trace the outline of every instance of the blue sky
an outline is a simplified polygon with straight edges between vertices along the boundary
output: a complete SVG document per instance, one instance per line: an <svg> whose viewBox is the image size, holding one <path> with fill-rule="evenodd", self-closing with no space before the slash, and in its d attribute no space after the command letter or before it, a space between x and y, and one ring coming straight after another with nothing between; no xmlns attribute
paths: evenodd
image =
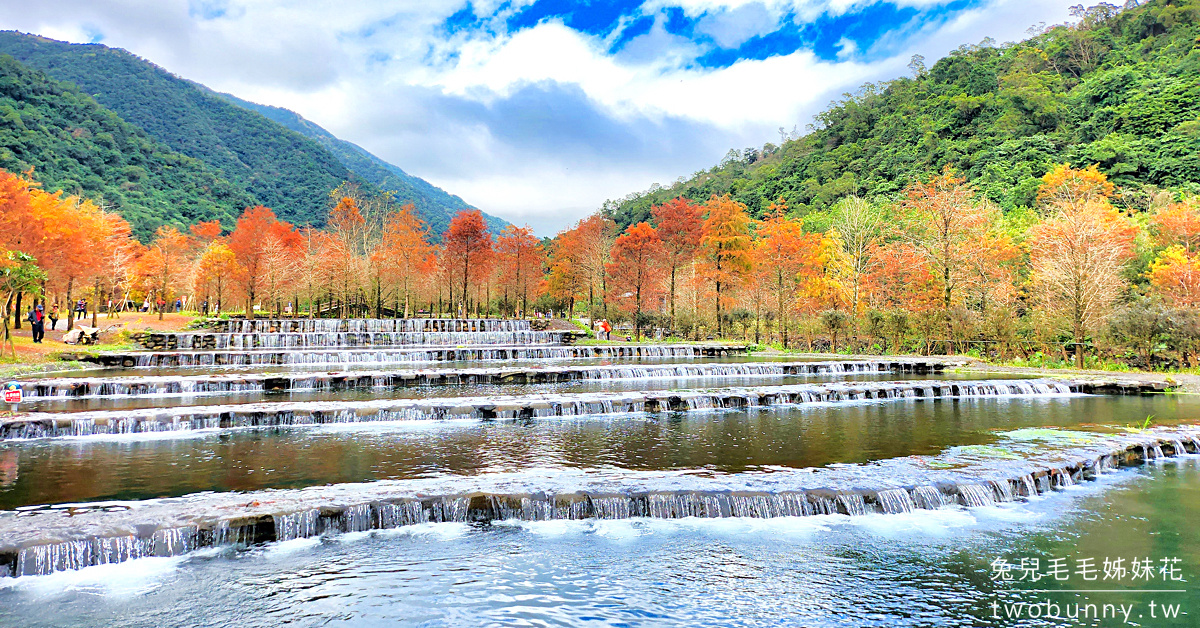
<svg viewBox="0 0 1200 628"><path fill-rule="evenodd" d="M415 1L325 0L0 0L0 26L75 42L97 42L126 49L182 76L253 101L291 108L337 134L495 214L549 235L599 207L602 202L712 166L729 150L779 141L779 129L803 128L830 101L862 84L902 76L912 54L923 54L930 63L952 49L991 37L1000 42L1018 40L1032 24L1064 22L1071 0L621 0L612 2L555 0L435 0Z"/></svg>

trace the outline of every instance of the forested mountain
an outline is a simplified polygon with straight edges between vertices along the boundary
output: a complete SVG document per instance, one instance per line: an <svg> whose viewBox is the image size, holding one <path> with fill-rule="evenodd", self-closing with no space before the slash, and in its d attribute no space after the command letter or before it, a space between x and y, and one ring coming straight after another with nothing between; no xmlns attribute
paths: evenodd
<svg viewBox="0 0 1200 628"><path fill-rule="evenodd" d="M437 234L449 221L449 217L466 203L370 155L355 146L345 143L291 112L279 109L269 120L262 107L243 101L235 102L200 85L181 78L127 52L97 44L71 44L16 32L0 32L0 54L6 54L61 81L70 81L99 102L176 151L202 161L250 194L257 202L274 208L280 217L297 224L323 225L329 206L328 193L344 181L356 180L370 188L395 189L397 201L413 201ZM287 123L289 114L298 119L294 126Z"/></svg>
<svg viewBox="0 0 1200 628"><path fill-rule="evenodd" d="M398 201L414 203L422 217L429 225L433 233L442 233L448 226L452 216L460 210L473 208L459 197L434 186L425 180L411 175L396 166L377 157L356 144L338 138L318 125L287 109L253 103L222 92L221 96L242 107L256 111L270 119L319 143L333 154L339 161L356 174L382 190L392 192ZM498 233L507 223L500 219L485 214L491 230Z"/></svg>
<svg viewBox="0 0 1200 628"><path fill-rule="evenodd" d="M11 32L0 33L0 51L61 81L71 81L97 101L174 150L204 162L223 173L233 183L247 190L258 202L276 209L280 216L298 224L323 223L328 207L328 192L352 175L334 156L303 136L280 127L256 113L234 106L223 99L126 52L99 45L77 45Z"/></svg>
<svg viewBox="0 0 1200 628"><path fill-rule="evenodd" d="M0 168L17 174L33 167L35 176L48 191L63 190L70 195L81 195L120 213L131 225L138 237L145 240L163 223L184 227L197 221L218 219L230 225L244 207L254 202L252 196L223 178L221 173L198 160L176 153L65 82L61 83L23 65L6 55L0 56Z"/></svg>
<svg viewBox="0 0 1200 628"><path fill-rule="evenodd" d="M700 200L728 192L757 215L780 196L800 215L823 211L845 195L896 195L912 181L926 178L949 164L1005 210L1032 205L1041 176L1055 163L1096 164L1121 188L1125 204L1138 207L1158 188L1200 189L1200 0L1156 0L1122 10L1107 4L1074 11L1074 23L1052 27L1021 43L1001 46L989 41L960 48L926 70L919 58L910 65L915 76L864 87L819 115L808 134L758 149L732 150L719 165L668 187L657 187L606 204L606 211L622 226L649 219L651 206L680 195Z"/></svg>

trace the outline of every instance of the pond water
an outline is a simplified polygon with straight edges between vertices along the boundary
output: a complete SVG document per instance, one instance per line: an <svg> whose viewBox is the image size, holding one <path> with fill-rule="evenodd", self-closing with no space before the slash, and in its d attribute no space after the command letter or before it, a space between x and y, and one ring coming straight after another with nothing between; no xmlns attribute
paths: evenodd
<svg viewBox="0 0 1200 628"><path fill-rule="evenodd" d="M841 393L821 400L746 408L745 393L800 385L955 384L984 377L952 373L846 372L812 375L631 377L538 384L459 384L332 390L115 395L37 400L23 406L48 425L117 421L124 414L214 412L211 422L192 430L68 437L70 430L0 440L0 626L412 625L1199 626L1200 528L1200 395L1078 395L1029 381L939 396L871 398ZM561 404L605 393L688 395L704 389L740 402L720 409L698 401L657 411L575 410L575 415L493 419L479 413L480 402ZM375 399L470 406L460 419L365 420ZM258 369L125 369L82 374L107 378L185 377L213 380L218 374L280 372ZM236 413L287 416L337 406L343 422L288 425L230 421ZM764 357L568 361L573 364L748 364ZM563 364L472 361L417 367L453 370ZM1020 577L1061 564L1071 567L1036 580ZM391 373L415 368L401 363L362 367Z"/></svg>
<svg viewBox="0 0 1200 628"><path fill-rule="evenodd" d="M1103 481L1027 502L990 508L891 515L669 521L637 520L490 524L430 524L391 531L292 541L248 549L225 549L176 558L156 558L0 583L0 619L7 625L145 626L180 625L491 625L954 626L1195 626L1200 600L1196 590L1200 550L1200 467L1194 458L1111 475ZM1180 559L1179 580L1123 578L1098 587L1079 576L1033 583L993 581L995 559L1066 560L1073 571L1079 559L1125 558ZM1073 604L1131 608L1131 622L1005 618L1016 603L1056 602L1064 618ZM1150 602L1178 606L1179 618L1150 620ZM1098 588L1124 590L1119 593L1075 593ZM1160 589L1185 589L1183 593L1148 593Z"/></svg>
<svg viewBox="0 0 1200 628"><path fill-rule="evenodd" d="M1200 395L1148 395L1115 397L983 398L926 401L880 400L745 411L722 411L500 421L392 422L249 430L214 430L188 434L124 435L0 442L0 458L10 470L0 489L0 508L71 502L175 496L202 491L243 491L389 479L404 479L486 473L499 470L619 468L644 470L703 469L729 474L775 466L805 468L937 453L950 446L992 443L995 431L1027 427L1141 424L1150 415L1159 426L1191 421L1200 414Z"/></svg>

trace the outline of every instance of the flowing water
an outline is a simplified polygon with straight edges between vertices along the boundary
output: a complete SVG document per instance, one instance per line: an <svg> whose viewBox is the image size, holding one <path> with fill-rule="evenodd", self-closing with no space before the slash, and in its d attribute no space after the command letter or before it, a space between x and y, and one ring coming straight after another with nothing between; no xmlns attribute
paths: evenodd
<svg viewBox="0 0 1200 628"><path fill-rule="evenodd" d="M0 574L0 613L0 625L410 625L1193 626L1200 606L1193 584L1200 575L1200 426L1200 398L1175 394L1097 395L1068 382L908 372L898 364L864 363L827 368L733 356L684 360L650 356L613 363L448 362L417 370L401 365L345 374L277 370L238 375L213 367L169 373L128 368L42 382L46 394L0 433ZM320 321L227 321L209 335L320 334L337 350L354 334L479 334L477 345L502 344L532 330L510 321ZM1021 578L1034 558L1044 573L1060 562L1071 566L1066 577ZM1152 577L1130 575L1135 558L1154 562ZM1104 560L1128 570L1104 582ZM1087 618L1094 605L1097 613L1129 609L1130 616ZM1164 603L1181 617L1149 619ZM513 380L513 367L540 372Z"/></svg>

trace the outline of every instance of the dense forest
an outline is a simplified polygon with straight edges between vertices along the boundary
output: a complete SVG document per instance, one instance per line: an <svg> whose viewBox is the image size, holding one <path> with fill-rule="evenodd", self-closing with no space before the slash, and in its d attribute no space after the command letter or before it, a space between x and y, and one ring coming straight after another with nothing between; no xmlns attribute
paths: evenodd
<svg viewBox="0 0 1200 628"><path fill-rule="evenodd" d="M223 173L232 182L248 191L258 202L273 207L296 222L322 222L328 209L327 193L352 175L333 156L301 135L282 128L261 116L236 106L126 52L97 45L73 45L18 33L0 33L0 51L61 81L69 81L132 124L178 152L200 160Z"/></svg>
<svg viewBox="0 0 1200 628"><path fill-rule="evenodd" d="M0 58L0 168L13 172L24 172L32 167L35 177L49 190L63 190L70 195L82 196L112 209L127 219L136 235L146 240L162 224L182 227L201 221L216 220L231 224L243 207L254 205L252 197L200 161L170 150L69 84L60 83L5 56Z"/></svg>
<svg viewBox="0 0 1200 628"><path fill-rule="evenodd" d="M272 207L282 217L296 224L322 226L330 205L329 193L345 181L356 181L369 193L383 189L393 192L396 201L413 203L438 234L454 212L469 207L465 202L366 153L352 144L344 143L313 124L293 125L284 121L291 115L303 121L291 111L279 110L267 117L261 106L225 97L124 51L97 44L72 44L15 32L0 32L0 54L6 54L61 81L70 81L125 120L177 152L202 161L253 197L256 203ZM497 230L505 223L494 219Z"/></svg>
<svg viewBox="0 0 1200 628"><path fill-rule="evenodd" d="M1119 188L1118 206L1143 210L1160 187L1196 191L1200 184L1200 3L1194 0L1157 0L1122 11L1110 4L1073 8L1073 23L1053 26L1021 43L1000 45L990 41L963 46L927 69L919 57L911 61L913 76L865 86L818 115L805 136L781 132L781 144L731 151L719 165L665 187L659 186L606 204L606 214L622 227L649 219L651 207L678 196L700 199L727 192L759 218L770 204L781 199L800 217L818 211L807 223L817 230L825 227L824 213L846 195L895 197L909 184L926 179L950 164L1004 211L1032 207L1041 178L1054 164L1097 165Z"/></svg>

